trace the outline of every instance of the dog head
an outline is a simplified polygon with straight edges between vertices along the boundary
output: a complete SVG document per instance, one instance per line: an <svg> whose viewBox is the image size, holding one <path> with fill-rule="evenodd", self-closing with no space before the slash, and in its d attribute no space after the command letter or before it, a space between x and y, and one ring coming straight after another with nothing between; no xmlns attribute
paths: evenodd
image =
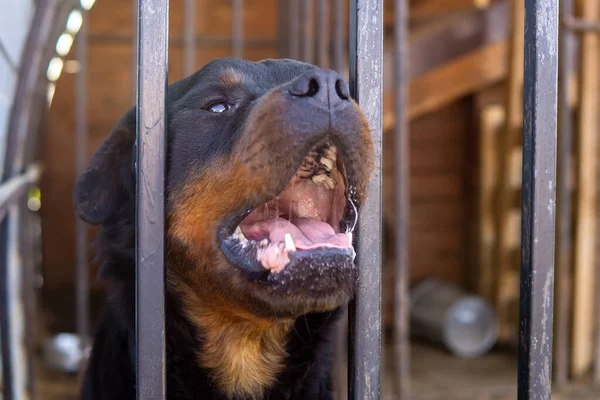
<svg viewBox="0 0 600 400"><path fill-rule="evenodd" d="M169 86L167 97L167 162L166 193L168 282L172 289L260 317L293 318L308 312L333 310L351 299L356 281L352 235L373 167L373 147L368 125L358 106L350 97L347 85L337 73L292 60L267 60L256 62L221 58L209 64L191 76ZM93 157L88 168L78 181L75 192L76 211L81 218L110 232L108 247L134 247L135 179L134 167L135 113L132 108L121 120Z"/></svg>

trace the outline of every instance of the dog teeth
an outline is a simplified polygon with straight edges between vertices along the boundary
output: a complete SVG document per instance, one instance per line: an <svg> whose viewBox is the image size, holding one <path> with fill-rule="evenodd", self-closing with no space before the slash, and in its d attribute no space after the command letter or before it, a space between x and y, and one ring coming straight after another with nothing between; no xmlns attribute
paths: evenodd
<svg viewBox="0 0 600 400"><path fill-rule="evenodd" d="M332 145L325 150L325 156L329 159L335 162L337 158L337 148L333 145Z"/></svg>
<svg viewBox="0 0 600 400"><path fill-rule="evenodd" d="M346 232L346 236L348 237L350 244L351 247L352 245L353 238L353 234L350 230L349 232Z"/></svg>
<svg viewBox="0 0 600 400"><path fill-rule="evenodd" d="M247 240L242 231L240 227L238 226L234 232L232 236L236 239L241 241L245 241Z"/></svg>
<svg viewBox="0 0 600 400"><path fill-rule="evenodd" d="M321 174L313 176L311 180L316 184L325 186L327 189L331 190L335 188L336 184L335 180L331 177L326 174Z"/></svg>
<svg viewBox="0 0 600 400"><path fill-rule="evenodd" d="M285 249L288 251L296 251L296 248L293 240L290 233L286 233L284 237L285 241Z"/></svg>
<svg viewBox="0 0 600 400"><path fill-rule="evenodd" d="M334 166L335 162L333 160L326 157L323 157L320 159L320 163L324 165L326 170L328 172L332 170Z"/></svg>

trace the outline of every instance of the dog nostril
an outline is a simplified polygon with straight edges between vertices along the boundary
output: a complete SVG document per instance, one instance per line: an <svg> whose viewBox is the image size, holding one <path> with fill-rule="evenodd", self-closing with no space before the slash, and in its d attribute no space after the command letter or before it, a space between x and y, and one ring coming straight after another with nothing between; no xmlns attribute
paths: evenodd
<svg viewBox="0 0 600 400"><path fill-rule="evenodd" d="M349 95L349 89L346 83L341 79L337 79L335 83L335 90L337 95L343 100L348 100L350 96Z"/></svg>
<svg viewBox="0 0 600 400"><path fill-rule="evenodd" d="M311 78L308 85L308 89L306 93L306 96L312 97L312 96L316 95L320 88L319 83L316 78Z"/></svg>
<svg viewBox="0 0 600 400"><path fill-rule="evenodd" d="M302 77L295 82L289 90L292 95L300 97L313 97L318 93L320 89L320 85L318 79L314 77L310 78L306 77Z"/></svg>

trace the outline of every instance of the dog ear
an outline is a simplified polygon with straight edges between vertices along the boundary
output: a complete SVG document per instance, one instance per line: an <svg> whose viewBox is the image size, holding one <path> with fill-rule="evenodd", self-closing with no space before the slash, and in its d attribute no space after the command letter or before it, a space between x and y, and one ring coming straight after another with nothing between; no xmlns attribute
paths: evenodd
<svg viewBox="0 0 600 400"><path fill-rule="evenodd" d="M105 222L119 211L127 201L132 201L134 197L133 189L135 184L133 157L136 127L135 114L135 108L126 113L92 157L87 170L79 177L74 190L74 204L77 215L83 220L93 225L99 225Z"/></svg>

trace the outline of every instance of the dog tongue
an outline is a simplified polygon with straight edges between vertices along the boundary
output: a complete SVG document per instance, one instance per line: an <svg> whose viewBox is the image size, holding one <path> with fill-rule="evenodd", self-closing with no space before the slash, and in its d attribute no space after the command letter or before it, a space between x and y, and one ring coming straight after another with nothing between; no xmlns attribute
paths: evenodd
<svg viewBox="0 0 600 400"><path fill-rule="evenodd" d="M347 235L343 233L336 234L332 226L325 222L314 219L306 218L297 218L289 221L280 217L272 217L254 223L248 226L240 225L242 231L247 238L259 241L267 237L271 243L285 242L285 235L289 233L297 249L311 249L321 247L325 247L346 248L351 246Z"/></svg>
<svg viewBox="0 0 600 400"><path fill-rule="evenodd" d="M279 217L272 217L254 223L250 225L241 225L240 227L244 235L249 239L260 241L268 237L269 243L266 247L260 247L257 252L257 258L265 268L279 273L289 261L288 252L298 250L309 250L319 248L350 248L350 239L345 233L335 233L332 226L325 222L308 218L297 218L290 221ZM293 248L286 238L288 233L293 242Z"/></svg>

